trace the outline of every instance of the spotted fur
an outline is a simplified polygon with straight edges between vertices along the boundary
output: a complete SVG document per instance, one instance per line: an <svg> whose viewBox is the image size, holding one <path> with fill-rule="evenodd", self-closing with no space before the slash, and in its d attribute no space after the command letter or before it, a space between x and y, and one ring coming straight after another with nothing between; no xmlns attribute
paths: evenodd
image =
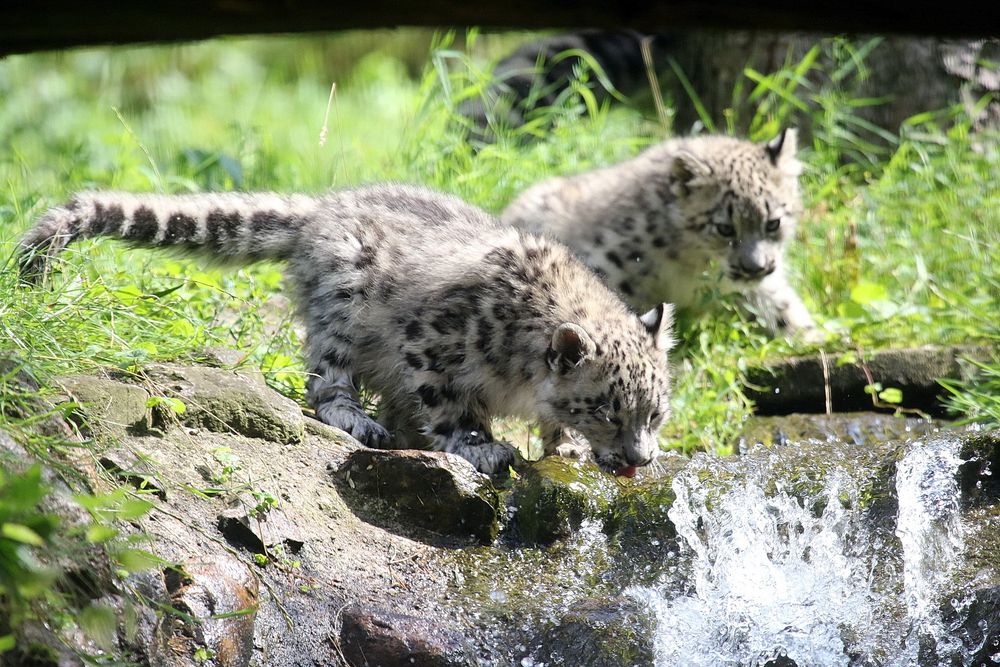
<svg viewBox="0 0 1000 667"><path fill-rule="evenodd" d="M663 300L685 308L696 304L700 290L708 286L741 293L775 333L815 332L813 319L787 278L784 256L802 208L797 178L802 168L796 157L796 131L788 130L766 144L719 136L668 140L621 164L575 176L549 179L527 190L502 213L502 221L533 233L548 235L568 245L587 265L596 271L633 306Z"/></svg>
<svg viewBox="0 0 1000 667"><path fill-rule="evenodd" d="M368 446L426 446L463 456L485 473L504 473L515 458L511 445L495 440L490 429L492 416L520 416L571 427L587 436L602 467L611 470L648 463L657 453L655 435L668 415L669 381L666 351L670 344L671 311L662 303L640 319L560 244L499 225L496 219L456 198L408 186L383 185L313 197L266 194L138 195L108 192L83 193L44 214L21 242L23 275L29 279L42 275L55 254L74 239L109 235L142 246L171 246L238 262L266 259L285 260L307 330L308 399L322 421L347 431ZM358 381L380 394L380 423L366 414L358 400Z"/></svg>

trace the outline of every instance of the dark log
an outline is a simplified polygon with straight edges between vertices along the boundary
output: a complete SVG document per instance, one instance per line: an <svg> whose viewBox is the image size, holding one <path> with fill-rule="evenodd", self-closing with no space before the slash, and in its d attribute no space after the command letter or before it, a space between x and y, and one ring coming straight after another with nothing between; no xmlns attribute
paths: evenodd
<svg viewBox="0 0 1000 667"><path fill-rule="evenodd" d="M1000 34L1000 3L956 0L945 5L918 0L903 3L892 0L805 2L798 0L667 0L659 2L607 2L600 0L507 0L503 2L468 2L464 0L374 0L367 2L336 3L313 0L165 0L161 2L98 0L10 0L4 4L0 22L0 54L62 48L83 45L200 39L225 34L302 32L398 26L481 26L489 28L630 28L650 32L694 27L847 32L906 33L935 35L986 36Z"/></svg>

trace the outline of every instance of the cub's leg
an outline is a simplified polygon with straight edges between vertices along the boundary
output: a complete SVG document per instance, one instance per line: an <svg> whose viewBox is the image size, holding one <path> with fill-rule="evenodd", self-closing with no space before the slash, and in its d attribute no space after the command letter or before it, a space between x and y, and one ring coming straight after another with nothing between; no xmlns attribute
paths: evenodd
<svg viewBox="0 0 1000 667"><path fill-rule="evenodd" d="M543 443L545 456L558 455L566 458L582 460L587 458L592 452L588 443L578 434L571 430L567 429L556 423L541 421L538 426Z"/></svg>
<svg viewBox="0 0 1000 667"><path fill-rule="evenodd" d="M494 440L490 427L490 416L482 406L473 401L463 402L456 399L448 384L434 385L423 383L417 391L423 405L426 422L424 429L431 439L431 449L456 454L466 459L479 471L488 475L505 476L509 467L520 461L516 449L509 443Z"/></svg>
<svg viewBox="0 0 1000 667"><path fill-rule="evenodd" d="M366 446L379 448L387 446L390 437L389 431L367 414L360 403L353 369L355 365L354 343L346 318L336 317L336 308L330 308L323 317L309 317L306 345L307 369L310 375L307 384L307 401L315 409L318 420L347 432Z"/></svg>
<svg viewBox="0 0 1000 667"><path fill-rule="evenodd" d="M814 320L794 288L790 285L784 272L780 270L762 280L752 293L748 295L752 303L757 307L771 329L777 334L794 335L801 335L807 340L814 340L823 336L816 326Z"/></svg>

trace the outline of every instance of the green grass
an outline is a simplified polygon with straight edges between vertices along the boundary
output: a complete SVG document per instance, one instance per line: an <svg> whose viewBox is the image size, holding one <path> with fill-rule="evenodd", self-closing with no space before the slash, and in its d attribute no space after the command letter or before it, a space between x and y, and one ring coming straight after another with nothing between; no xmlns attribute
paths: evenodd
<svg viewBox="0 0 1000 667"><path fill-rule="evenodd" d="M477 151L465 141L456 105L480 93L489 80L488 55L511 45L496 36L487 44L473 32L461 49L446 38L431 55L428 33L409 31L372 42L387 47L364 54L365 33L326 38L223 40L180 46L83 50L69 53L11 57L0 64L0 256L9 257L18 236L45 209L84 187L171 192L223 189L264 189L309 192L385 179L425 183L498 211L522 188L551 175L574 172L623 159L664 136L664 128L633 110L597 105L587 91L600 72L581 71L583 83L556 108L541 111L526 128L501 131L498 141ZM1000 276L1000 195L992 183L1000 161L993 137L970 138L959 112L927 113L881 150L860 138L850 112L858 102L834 90L809 88L802 75L815 65L819 48L843 53L839 79L851 75L866 47L833 39L777 73L747 72L747 85L737 93L757 104L750 131L760 139L769 135L792 113L810 104L815 129L813 143L801 151L808 168L803 178L808 209L790 259L807 302L832 335L829 350L979 340L994 335ZM222 271L148 251L128 251L108 241L75 245L52 291L17 290L10 269L0 275L0 353L15 353L42 376L104 365L128 367L152 359L185 357L212 343L238 347L284 391L300 399L303 382L299 336L282 296L279 268L269 265ZM792 350L788 342L767 342L756 328L733 315L719 320L682 319L675 422L666 441L683 450L726 449L747 408L739 392L740 369L766 355ZM327 115L331 84L338 88ZM424 60L425 74L412 76Z"/></svg>
<svg viewBox="0 0 1000 667"><path fill-rule="evenodd" d="M538 111L523 129L500 129L497 141L477 151L467 142L455 108L489 84L489 60L509 50L519 37L470 35L443 39L431 55L431 35L423 30L301 38L218 40L194 45L86 50L6 58L0 65L0 358L13 355L41 380L102 366L129 368L157 359L191 358L208 345L236 347L281 391L301 401L304 382L299 339L276 265L222 271L157 252L127 250L113 242L81 243L66 253L63 269L48 290L18 289L9 262L16 240L41 212L82 188L172 192L231 189L319 192L329 188L388 179L428 184L498 212L519 191L540 179L622 160L666 135L661 124L631 109L598 105L587 88L602 73L581 68L581 80L556 108ZM1000 294L1000 157L995 136L969 137L967 120L956 109L932 110L877 142L851 111L870 101L852 99L836 88L812 88L804 74L816 66L818 49L829 50L839 64L829 79L839 82L858 75L870 44L831 39L777 73L748 72L733 101L750 100L756 113L747 121L728 116L729 127L747 126L756 140L770 136L803 106L812 115L813 141L802 149L807 210L790 261L806 301L830 335L826 351L859 353L883 346L998 340ZM713 318L681 317L673 421L663 434L664 445L688 453L701 450L729 452L750 408L740 391L742 371L770 355L803 351L795 342L771 341L732 308ZM51 491L29 468L18 477L0 474L0 523L14 525L0 539L0 601L11 619L58 615L71 624L70 602L39 592L60 573L23 561L36 537L54 550L52 518L34 502ZM35 456L58 467L63 444L35 434L21 407L29 398L5 381L0 388L0 429L14 433ZM1000 365L993 364L977 385L952 385L954 408L965 416L1000 426ZM93 531L57 549L103 548L142 562L129 545L116 545L104 509L129 500L115 495L82 500L94 518ZM90 613L94 635L107 634L104 611ZM0 624L0 653L8 647L11 624ZM0 469L20 469L6 459ZM39 586L18 588L15 579ZM333 83L337 92L326 115Z"/></svg>

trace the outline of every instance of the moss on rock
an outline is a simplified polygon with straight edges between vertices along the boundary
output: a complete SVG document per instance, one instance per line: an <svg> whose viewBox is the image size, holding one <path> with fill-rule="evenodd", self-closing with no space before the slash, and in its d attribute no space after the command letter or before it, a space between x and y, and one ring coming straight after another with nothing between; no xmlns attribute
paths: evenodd
<svg viewBox="0 0 1000 667"><path fill-rule="evenodd" d="M184 402L184 410L177 416L184 424L223 433L234 433L281 443L300 442L304 435L304 419L298 404L270 389L263 382L251 375L215 368L159 364L146 368L146 375L153 389L153 394L176 398Z"/></svg>
<svg viewBox="0 0 1000 667"><path fill-rule="evenodd" d="M570 535L579 529L585 520L605 521L611 501L616 497L619 487L615 480L593 465L553 456L531 465L516 482L512 495L512 503L515 509L516 532L521 539L529 543L547 544Z"/></svg>

